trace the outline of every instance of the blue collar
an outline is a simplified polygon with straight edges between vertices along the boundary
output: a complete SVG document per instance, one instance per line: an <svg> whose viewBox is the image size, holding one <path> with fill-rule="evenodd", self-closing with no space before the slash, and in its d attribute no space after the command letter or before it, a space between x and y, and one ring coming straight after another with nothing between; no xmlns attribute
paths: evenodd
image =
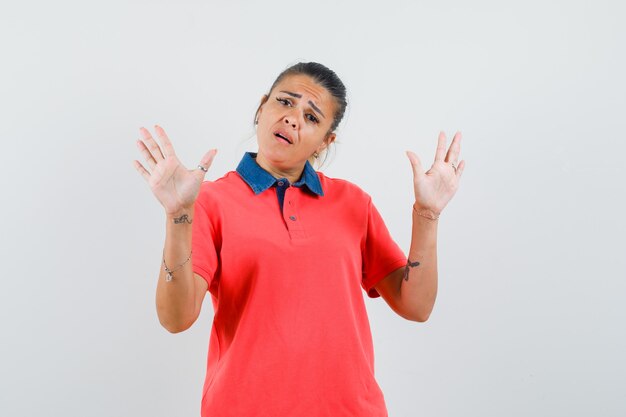
<svg viewBox="0 0 626 417"><path fill-rule="evenodd" d="M257 194L261 193L275 184L278 180L258 164L256 160L257 153L251 152L246 152L236 169L239 174L252 189ZM305 184L310 191L320 196L324 195L318 175L310 163L306 161L301 179L291 185L299 187Z"/></svg>

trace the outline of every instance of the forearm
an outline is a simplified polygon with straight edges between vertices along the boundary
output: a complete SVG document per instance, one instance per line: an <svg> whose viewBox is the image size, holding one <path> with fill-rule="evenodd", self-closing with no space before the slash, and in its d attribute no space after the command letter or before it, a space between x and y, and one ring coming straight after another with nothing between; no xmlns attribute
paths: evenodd
<svg viewBox="0 0 626 417"><path fill-rule="evenodd" d="M437 234L438 220L433 220L419 215L416 210L412 210L412 236L408 259L414 266L409 267L401 281L400 294L401 303L412 315L422 321L427 320L433 308L437 292ZM419 265L414 264L419 261Z"/></svg>
<svg viewBox="0 0 626 417"><path fill-rule="evenodd" d="M167 274L163 264L163 259L160 259L160 269L157 287L156 298L157 313L161 324L170 332L178 332L187 328L194 321L195 305L195 288L192 267L192 260L187 261L182 267L178 268L190 256L192 245L192 223L195 209L192 207L171 215L166 215L166 235L163 255L168 269L174 270L171 281L166 281Z"/></svg>

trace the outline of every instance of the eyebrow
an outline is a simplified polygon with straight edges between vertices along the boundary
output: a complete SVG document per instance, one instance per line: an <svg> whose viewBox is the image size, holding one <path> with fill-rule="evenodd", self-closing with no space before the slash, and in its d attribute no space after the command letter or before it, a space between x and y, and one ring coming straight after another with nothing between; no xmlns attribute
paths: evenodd
<svg viewBox="0 0 626 417"><path fill-rule="evenodd" d="M309 100L308 102L314 110L320 114L321 116L325 118L324 114L322 112L313 102ZM300 94L287 91L282 91L282 90L279 92L285 93L289 95L297 98L301 98L303 96Z"/></svg>

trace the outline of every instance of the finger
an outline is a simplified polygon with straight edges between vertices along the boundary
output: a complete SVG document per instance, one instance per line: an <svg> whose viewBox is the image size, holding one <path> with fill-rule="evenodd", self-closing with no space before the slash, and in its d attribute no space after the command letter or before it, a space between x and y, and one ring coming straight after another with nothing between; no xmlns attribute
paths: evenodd
<svg viewBox="0 0 626 417"><path fill-rule="evenodd" d="M154 170L156 163L151 153L146 146L141 140L137 140L137 146L148 165L151 170Z"/></svg>
<svg viewBox="0 0 626 417"><path fill-rule="evenodd" d="M446 149L446 139L445 132L441 131L438 138L438 143L435 156L434 162L438 162L439 161L443 162L444 160L445 153Z"/></svg>
<svg viewBox="0 0 626 417"><path fill-rule="evenodd" d="M464 169L465 165L465 161L463 159L459 164L457 168L456 173L457 177L460 179Z"/></svg>
<svg viewBox="0 0 626 417"><path fill-rule="evenodd" d="M157 163L164 159L164 157L158 145L148 130L142 127L141 126L140 130L145 142L148 149L153 158Z"/></svg>
<svg viewBox="0 0 626 417"><path fill-rule="evenodd" d="M160 140L162 147L163 155L166 157L175 155L174 149L172 144L169 138L165 132L163 128L158 125L155 125L155 130Z"/></svg>
<svg viewBox="0 0 626 417"><path fill-rule="evenodd" d="M412 168L414 177L415 180L419 179L423 175L424 175L422 171L421 161L420 160L416 154L410 151L406 151L406 153L411 163Z"/></svg>
<svg viewBox="0 0 626 417"><path fill-rule="evenodd" d="M141 174L146 181L149 181L150 177L150 176L149 172L145 169L141 163L136 160L134 160L133 163L133 165L137 171Z"/></svg>
<svg viewBox="0 0 626 417"><path fill-rule="evenodd" d="M208 170L212 164L213 161L217 153L217 149L211 149L203 156L199 164L201 166L207 169ZM196 169L196 171L200 172L203 179L206 173L204 170Z"/></svg>
<svg viewBox="0 0 626 417"><path fill-rule="evenodd" d="M445 162L453 162L457 161L460 150L461 132L457 132L454 136L451 144L446 155Z"/></svg>

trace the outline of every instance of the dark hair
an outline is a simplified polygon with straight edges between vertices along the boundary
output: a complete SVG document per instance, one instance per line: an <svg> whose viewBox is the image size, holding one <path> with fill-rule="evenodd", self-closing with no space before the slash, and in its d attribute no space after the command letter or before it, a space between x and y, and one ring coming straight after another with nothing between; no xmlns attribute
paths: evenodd
<svg viewBox="0 0 626 417"><path fill-rule="evenodd" d="M271 92L277 84L287 76L301 74L310 76L316 82L330 93L334 99L337 107L334 116L333 122L328 133L330 133L335 130L343 118L347 104L346 97L346 88L335 72L323 65L315 62L301 62L289 67L280 73L272 85L267 96L269 96ZM260 108L262 104L257 108L255 115L255 122Z"/></svg>

